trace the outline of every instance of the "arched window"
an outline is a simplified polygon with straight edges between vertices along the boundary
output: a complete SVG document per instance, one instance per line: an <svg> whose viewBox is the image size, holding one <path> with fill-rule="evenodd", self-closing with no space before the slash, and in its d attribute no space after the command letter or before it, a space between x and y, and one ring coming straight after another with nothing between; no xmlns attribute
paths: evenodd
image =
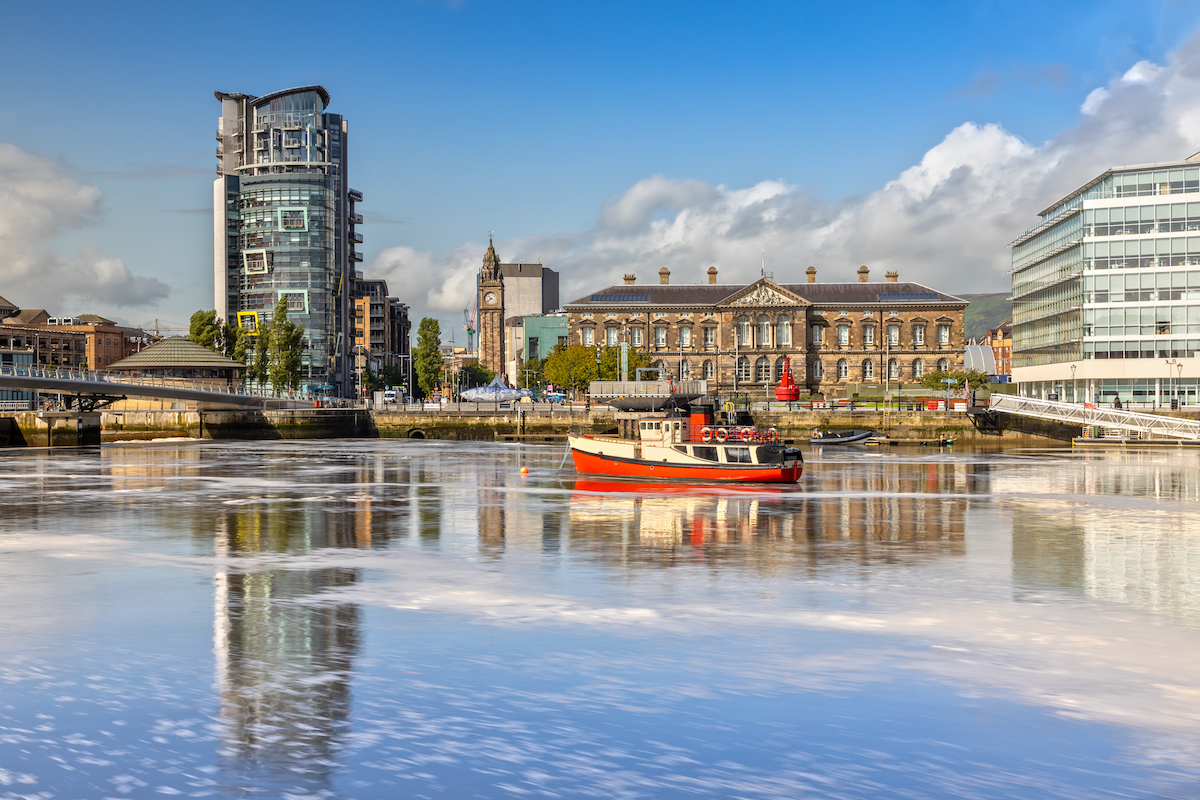
<svg viewBox="0 0 1200 800"><path fill-rule="evenodd" d="M715 376L715 371L714 362L711 360L704 360L702 367L703 380L713 380Z"/></svg>
<svg viewBox="0 0 1200 800"><path fill-rule="evenodd" d="M820 360L813 363L813 369L812 374L815 379L819 380L823 378L823 364Z"/></svg>
<svg viewBox="0 0 1200 800"><path fill-rule="evenodd" d="M690 380L691 374L689 362L685 360L680 363L680 380Z"/></svg>
<svg viewBox="0 0 1200 800"><path fill-rule="evenodd" d="M752 339L753 333L751 322L749 316L743 315L737 318L737 345L740 347L749 347L753 345Z"/></svg>
<svg viewBox="0 0 1200 800"><path fill-rule="evenodd" d="M789 347L791 344L791 326L789 316L783 315L777 318L776 327L776 347Z"/></svg>
<svg viewBox="0 0 1200 800"><path fill-rule="evenodd" d="M657 371L656 380L668 380L668 373L665 364L661 359L653 364L653 366Z"/></svg>
<svg viewBox="0 0 1200 800"><path fill-rule="evenodd" d="M938 360L937 365L937 370L940 372L947 372L949 369L949 365L948 360L943 358Z"/></svg>
<svg viewBox="0 0 1200 800"><path fill-rule="evenodd" d="M771 325L770 318L765 314L759 316L757 320L757 345L761 347L765 347L770 345L771 337Z"/></svg>
<svg viewBox="0 0 1200 800"><path fill-rule="evenodd" d="M736 376L739 381L748 382L751 380L751 369L749 357L742 356L737 360Z"/></svg>
<svg viewBox="0 0 1200 800"><path fill-rule="evenodd" d="M785 361L785 357L780 357L775 361L774 379L777 383L781 381L783 376Z"/></svg>
<svg viewBox="0 0 1200 800"><path fill-rule="evenodd" d="M837 363L837 375L838 379L848 379L848 361L845 359L839 359Z"/></svg>
<svg viewBox="0 0 1200 800"><path fill-rule="evenodd" d="M770 362L768 358L764 356L757 359L755 365L755 380L758 382L769 382L770 378Z"/></svg>
<svg viewBox="0 0 1200 800"><path fill-rule="evenodd" d="M924 370L923 361L919 359L914 360L912 365L913 377L918 379L924 377Z"/></svg>
<svg viewBox="0 0 1200 800"><path fill-rule="evenodd" d="M888 378L895 379L900 377L900 367L898 361L894 359L888 360L887 371Z"/></svg>
<svg viewBox="0 0 1200 800"><path fill-rule="evenodd" d="M872 360L868 359L862 362L862 377L865 379L870 379L874 377L874 364Z"/></svg>

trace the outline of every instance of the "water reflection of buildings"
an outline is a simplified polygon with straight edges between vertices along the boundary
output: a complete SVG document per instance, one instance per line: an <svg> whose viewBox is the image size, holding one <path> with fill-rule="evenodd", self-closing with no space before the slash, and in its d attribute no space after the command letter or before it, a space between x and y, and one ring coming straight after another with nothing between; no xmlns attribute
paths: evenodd
<svg viewBox="0 0 1200 800"><path fill-rule="evenodd" d="M365 463L324 477L324 487L296 487L324 491L337 484L355 493L344 499L272 496L225 508L213 519L219 568L216 575L214 649L223 733L222 748L225 787L238 793L255 794L253 787L268 788L269 795L283 787L297 796L320 796L331 792L330 781L339 750L349 729L351 670L360 646L360 612L357 606L323 596L360 581L358 569L295 564L294 559L319 558L324 548L364 548L384 546L407 525L395 503L377 501L372 488L408 482L407 469Z"/></svg>
<svg viewBox="0 0 1200 800"><path fill-rule="evenodd" d="M1200 472L1196 471L1195 453L1157 453L1088 454L1065 470L1038 470L1036 487L1042 497L1038 502L1014 501L1012 543L1013 575L1019 596L1045 589L1067 589L1098 599L1130 605L1200 625L1200 516L1193 507L1176 504L1200 502ZM997 491L1030 493L1032 477L1017 469L1010 476L997 478ZM1088 495L1113 498L1106 503L1087 503Z"/></svg>

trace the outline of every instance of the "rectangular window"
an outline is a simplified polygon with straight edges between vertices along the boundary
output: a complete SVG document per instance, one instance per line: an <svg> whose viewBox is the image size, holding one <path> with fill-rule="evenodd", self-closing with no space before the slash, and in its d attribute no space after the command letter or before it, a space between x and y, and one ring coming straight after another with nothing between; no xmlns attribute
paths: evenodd
<svg viewBox="0 0 1200 800"><path fill-rule="evenodd" d="M591 346L594 342L593 336L594 338L593 328L582 328L582 343L586 346Z"/></svg>
<svg viewBox="0 0 1200 800"><path fill-rule="evenodd" d="M727 463L752 463L750 449L747 447L727 447L725 450Z"/></svg>
<svg viewBox="0 0 1200 800"><path fill-rule="evenodd" d="M643 343L642 340L643 336L641 327L635 327L630 330L631 336L631 345L635 347L641 347Z"/></svg>
<svg viewBox="0 0 1200 800"><path fill-rule="evenodd" d="M690 340L691 336L691 328L688 326L684 326L680 328L680 346L685 348L691 346Z"/></svg>
<svg viewBox="0 0 1200 800"><path fill-rule="evenodd" d="M899 345L900 329L898 325L888 325L887 339L889 347L895 347Z"/></svg>
<svg viewBox="0 0 1200 800"><path fill-rule="evenodd" d="M618 329L612 326L606 327L606 345L611 347L617 345L618 333Z"/></svg>
<svg viewBox="0 0 1200 800"><path fill-rule="evenodd" d="M850 329L848 325L839 325L837 328L837 342L839 346L848 346L850 342Z"/></svg>
<svg viewBox="0 0 1200 800"><path fill-rule="evenodd" d="M666 330L665 326L659 326L654 329L654 346L657 348L661 348L666 347Z"/></svg>
<svg viewBox="0 0 1200 800"><path fill-rule="evenodd" d="M539 358L539 337L529 337L527 360L535 360Z"/></svg>
<svg viewBox="0 0 1200 800"><path fill-rule="evenodd" d="M697 446L693 448L693 455L698 458L709 461L714 462L718 460L716 447L708 446Z"/></svg>
<svg viewBox="0 0 1200 800"><path fill-rule="evenodd" d="M950 325L944 324L938 324L938 345L950 345Z"/></svg>
<svg viewBox="0 0 1200 800"><path fill-rule="evenodd" d="M865 346L869 346L874 345L874 326L864 326L863 331L863 342Z"/></svg>
<svg viewBox="0 0 1200 800"><path fill-rule="evenodd" d="M818 325L814 325L812 328L811 340L813 344L823 344L823 334L824 326Z"/></svg>
<svg viewBox="0 0 1200 800"><path fill-rule="evenodd" d="M706 347L715 347L715 328L711 327L705 327L703 330L703 345Z"/></svg>
<svg viewBox="0 0 1200 800"><path fill-rule="evenodd" d="M925 343L925 326L914 326L913 332L914 336L914 344L922 347Z"/></svg>

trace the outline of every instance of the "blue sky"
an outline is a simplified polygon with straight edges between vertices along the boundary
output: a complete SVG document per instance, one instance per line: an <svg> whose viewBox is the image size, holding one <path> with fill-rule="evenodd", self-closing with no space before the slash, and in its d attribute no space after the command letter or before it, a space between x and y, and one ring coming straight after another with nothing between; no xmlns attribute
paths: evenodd
<svg viewBox="0 0 1200 800"><path fill-rule="evenodd" d="M1124 109L1121 92L1184 81L1191 72L1175 63L1200 24L1200 6L1193 3L702 3L465 2L417 2L225 7L200 4L8 4L0 65L7 93L0 115L0 218L0 294L24 307L47 306L54 313L97 312L135 323L157 318L184 321L193 309L212 307L211 191L218 106L212 90L260 94L310 82L324 84L351 128L351 184L365 193L365 271L388 278L393 294L448 323L457 320L491 228L502 258L541 259L563 272L565 301L633 270L649 280L664 263L678 280L700 282L709 263L730 280L754 278L762 246L778 280L796 280L813 263L825 280L851 280L859 262L957 292L1005 290L1006 242L1034 222L1041 206L1109 164L1187 157L1188 135L1165 136L1169 120L1135 146L1100 123ZM946 159L976 175L980 197L1023 183L995 213L968 199L951 208L915 210L963 173L937 167ZM889 207L889 189L908 180L932 184ZM1114 96L1091 116L1080 111L1088 95L1102 86ZM954 230L980 227L979 214L992 218L986 235L960 241ZM1128 76L1139 61L1164 71L1143 82ZM64 194L47 198L29 186L49 181Z"/></svg>

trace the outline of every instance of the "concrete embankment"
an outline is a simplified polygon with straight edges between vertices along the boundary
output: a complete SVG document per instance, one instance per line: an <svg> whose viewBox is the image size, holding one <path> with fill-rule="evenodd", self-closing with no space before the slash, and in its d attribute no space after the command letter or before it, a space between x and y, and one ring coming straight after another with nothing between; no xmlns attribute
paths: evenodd
<svg viewBox="0 0 1200 800"><path fill-rule="evenodd" d="M56 412L52 414L12 413L0 418L0 447L78 446L104 442L183 437L202 439L259 439L392 438L470 440L538 439L563 436L569 431L605 433L630 425L609 407L581 408L540 406L532 409L393 411L370 411L358 409L300 409L269 411L220 411ZM759 428L775 428L783 439L805 441L813 429L871 429L894 438L926 439L952 437L964 444L1031 444L1068 441L1081 433L1079 427L1003 414L1000 432L977 432L965 414L951 412L828 409L760 412L754 416Z"/></svg>

